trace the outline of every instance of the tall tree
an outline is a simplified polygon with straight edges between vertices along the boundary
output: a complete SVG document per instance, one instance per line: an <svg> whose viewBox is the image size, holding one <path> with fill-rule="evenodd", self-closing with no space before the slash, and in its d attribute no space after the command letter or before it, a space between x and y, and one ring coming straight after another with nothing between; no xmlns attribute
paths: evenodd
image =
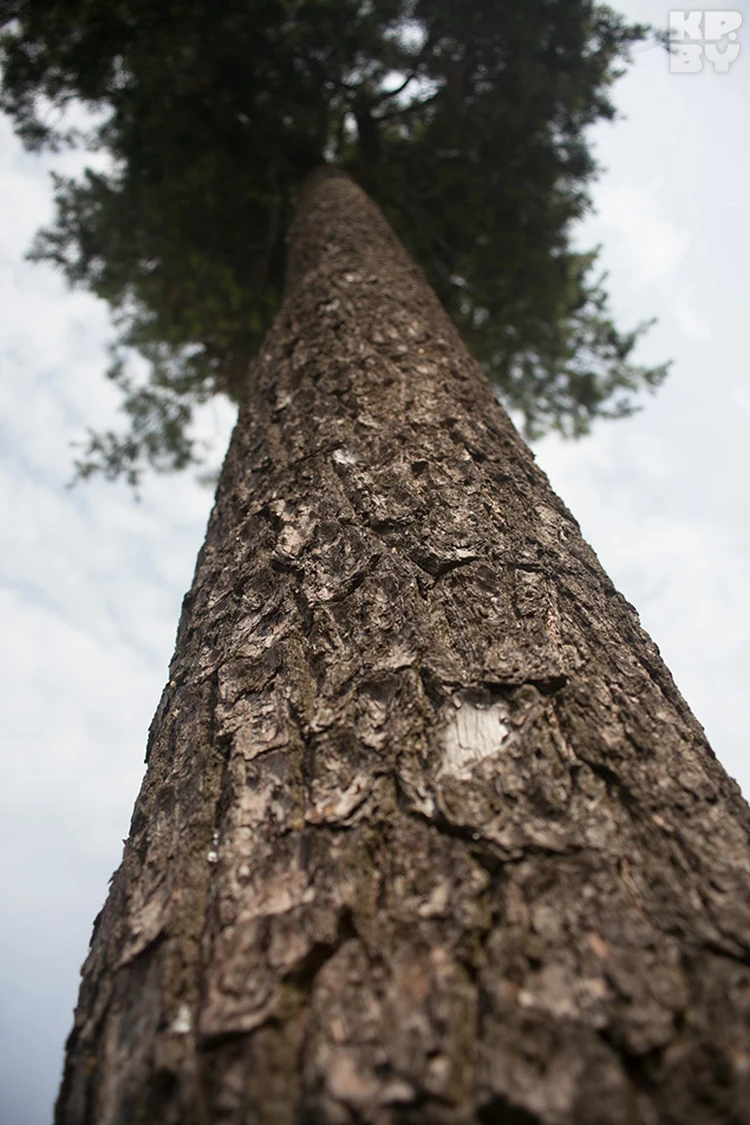
<svg viewBox="0 0 750 1125"><path fill-rule="evenodd" d="M230 447L192 589L186 600L169 681L151 730L147 772L120 867L94 931L57 1109L57 1125L253 1123L522 1123L526 1125L721 1125L750 1122L750 849L750 811L716 760L629 604L617 594L510 423L435 297L375 207L347 177L324 171L310 181L293 230L286 297L263 348Z"/></svg>
<svg viewBox="0 0 750 1125"><path fill-rule="evenodd" d="M31 144L53 140L39 107L77 95L109 110L97 137L117 159L112 174L60 186L58 222L37 248L122 310L126 342L152 359L152 384L129 395L136 433L123 444L99 442L106 468L135 467L140 452L178 462L191 454L184 424L191 396L225 386L242 404L148 750L148 769L119 871L92 938L56 1113L57 1123L217 1123L613 1125L750 1122L750 811L717 762L632 609L615 591L496 400L439 301L378 210L345 171L311 170L324 157L344 165L382 202L485 366L528 413L574 429L636 384L659 378L628 366L633 339L619 335L568 236L593 168L582 134L587 123L611 112L605 91L627 46L639 34L604 8L574 0L493 3L271 0L255 3L3 0L6 105ZM276 313L248 375L245 361Z"/></svg>

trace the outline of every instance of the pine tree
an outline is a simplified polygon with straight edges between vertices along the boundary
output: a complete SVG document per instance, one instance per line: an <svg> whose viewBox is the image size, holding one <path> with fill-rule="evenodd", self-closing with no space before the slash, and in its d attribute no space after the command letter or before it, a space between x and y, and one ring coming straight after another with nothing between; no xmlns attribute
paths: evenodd
<svg viewBox="0 0 750 1125"><path fill-rule="evenodd" d="M615 590L498 403L490 380L532 433L548 425L579 434L594 417L631 411L634 393L664 377L630 361L638 333L614 328L592 255L572 250L571 225L585 213L594 169L585 129L614 112L607 92L632 44L646 32L588 0L213 0L0 0L4 106L31 148L66 140L47 112L78 98L104 114L89 141L114 157L111 172L58 183L58 215L33 252L111 302L122 331L112 374L125 391L130 433L94 436L82 469L137 477L142 462L177 468L191 461L190 409L211 393L230 393L241 406L191 593L186 598L168 683L150 732L147 771L121 864L91 941L56 1111L57 1125L724 1125L750 1122L750 811L714 756L632 609ZM139 387L126 364L133 349L151 363L149 382Z"/></svg>

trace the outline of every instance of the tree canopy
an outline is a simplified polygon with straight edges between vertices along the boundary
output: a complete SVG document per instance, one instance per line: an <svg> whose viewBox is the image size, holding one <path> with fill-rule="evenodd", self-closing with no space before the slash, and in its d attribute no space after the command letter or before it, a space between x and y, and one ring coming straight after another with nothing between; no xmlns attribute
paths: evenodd
<svg viewBox="0 0 750 1125"><path fill-rule="evenodd" d="M197 457L189 426L193 406L218 392L241 398L250 361L281 302L286 235L300 183L321 161L341 164L373 195L424 272L508 407L521 411L530 437L551 428L579 436L597 416L618 417L637 408L638 391L659 385L668 366L640 367L630 358L646 324L624 332L614 325L594 252L580 253L572 245L573 226L587 211L596 167L587 138L588 126L615 115L609 93L635 45L650 29L587 0L287 0L0 0L1 105L31 150L83 143L112 157L108 172L87 171L80 180L56 177L57 218L38 235L30 256L58 264L71 281L109 301L119 330L109 375L122 387L130 428L125 434L93 434L78 469L136 478L143 464L179 469ZM85 134L66 127L64 110L80 101L99 114ZM139 379L128 359L137 352L148 361L148 378Z"/></svg>

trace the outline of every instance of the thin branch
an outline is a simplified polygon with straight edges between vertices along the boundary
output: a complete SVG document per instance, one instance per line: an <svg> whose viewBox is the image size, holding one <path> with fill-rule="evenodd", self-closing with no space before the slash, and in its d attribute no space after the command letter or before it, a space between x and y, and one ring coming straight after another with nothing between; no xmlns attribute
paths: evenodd
<svg viewBox="0 0 750 1125"><path fill-rule="evenodd" d="M371 104L375 106L388 99L396 96L402 92L409 84L413 80L418 77L419 71L423 65L435 44L435 37L434 30L431 29L424 44L422 46L410 72L402 83L396 89L388 91L383 91L374 98Z"/></svg>
<svg viewBox="0 0 750 1125"><path fill-rule="evenodd" d="M380 115L375 119L377 122L390 121L400 117L403 117L430 104L437 99L444 89L442 85L436 92L426 99L411 102L409 105L394 109Z"/></svg>

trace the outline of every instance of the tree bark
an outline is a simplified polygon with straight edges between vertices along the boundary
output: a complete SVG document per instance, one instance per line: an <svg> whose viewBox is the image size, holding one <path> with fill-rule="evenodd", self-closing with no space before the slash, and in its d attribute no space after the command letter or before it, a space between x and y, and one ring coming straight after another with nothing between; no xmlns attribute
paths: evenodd
<svg viewBox="0 0 750 1125"><path fill-rule="evenodd" d="M657 1125L750 1123L750 811L716 759L631 606L618 594L516 432L428 286L372 202L345 176L322 170L307 184L293 228L285 303L259 357L229 450L191 592L186 597L171 674L150 733L147 773L107 904L95 924L56 1112L57 1125Z"/></svg>

